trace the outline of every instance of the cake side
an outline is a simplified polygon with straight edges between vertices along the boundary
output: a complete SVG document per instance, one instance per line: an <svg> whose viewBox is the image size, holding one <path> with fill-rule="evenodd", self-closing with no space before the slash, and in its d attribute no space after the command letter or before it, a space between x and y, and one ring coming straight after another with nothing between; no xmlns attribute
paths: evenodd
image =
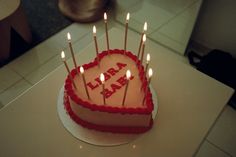
<svg viewBox="0 0 236 157"><path fill-rule="evenodd" d="M127 114L117 113L112 113L99 111L95 111L88 108L86 108L80 105L75 104L73 101L74 100L69 99L69 101L72 111L77 115L83 120L85 120L91 123L93 123L99 125L119 126L142 126L146 127L149 126L150 121L152 117L152 114L138 114L132 113L134 114L125 113Z"/></svg>
<svg viewBox="0 0 236 157"><path fill-rule="evenodd" d="M130 134L137 133L143 133L151 129L153 124L153 120L151 117L149 122L147 125L148 126L124 126L106 125L101 125L92 123L87 121L80 118L77 113L75 113L72 109L69 101L68 96L67 97L65 92L64 101L64 106L67 112L73 121L77 123L77 124L89 129L92 129L104 132L121 133L132 133Z"/></svg>

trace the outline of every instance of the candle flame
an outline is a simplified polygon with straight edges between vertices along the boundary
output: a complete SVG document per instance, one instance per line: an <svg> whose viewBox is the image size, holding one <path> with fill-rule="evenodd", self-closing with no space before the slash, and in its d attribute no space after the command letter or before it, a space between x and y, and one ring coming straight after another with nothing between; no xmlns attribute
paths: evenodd
<svg viewBox="0 0 236 157"><path fill-rule="evenodd" d="M65 54L63 50L61 53L61 57L64 61L65 57Z"/></svg>
<svg viewBox="0 0 236 157"><path fill-rule="evenodd" d="M71 39L71 36L69 32L67 34L67 38L70 42Z"/></svg>
<svg viewBox="0 0 236 157"><path fill-rule="evenodd" d="M131 74L130 70L127 70L126 75L127 79L129 80L131 76Z"/></svg>
<svg viewBox="0 0 236 157"><path fill-rule="evenodd" d="M148 52L147 57L146 59L148 63L150 60L150 54Z"/></svg>
<svg viewBox="0 0 236 157"><path fill-rule="evenodd" d="M142 41L143 40L144 43L146 40L146 34L144 34L143 37Z"/></svg>
<svg viewBox="0 0 236 157"><path fill-rule="evenodd" d="M106 22L107 18L107 15L105 11L104 15L104 19Z"/></svg>
<svg viewBox="0 0 236 157"><path fill-rule="evenodd" d="M153 72L152 68L149 68L148 74L149 78L151 78L153 74Z"/></svg>
<svg viewBox="0 0 236 157"><path fill-rule="evenodd" d="M80 68L80 73L83 74L84 73L84 69L82 65Z"/></svg>
<svg viewBox="0 0 236 157"><path fill-rule="evenodd" d="M143 30L146 31L147 31L147 22L145 22L144 25Z"/></svg>
<svg viewBox="0 0 236 157"><path fill-rule="evenodd" d="M105 77L103 73L101 73L100 76L100 80L103 84L105 80Z"/></svg>
<svg viewBox="0 0 236 157"><path fill-rule="evenodd" d="M93 29L93 33L96 34L96 26L94 24Z"/></svg>
<svg viewBox="0 0 236 157"><path fill-rule="evenodd" d="M130 18L130 13L127 13L126 20L127 22Z"/></svg>

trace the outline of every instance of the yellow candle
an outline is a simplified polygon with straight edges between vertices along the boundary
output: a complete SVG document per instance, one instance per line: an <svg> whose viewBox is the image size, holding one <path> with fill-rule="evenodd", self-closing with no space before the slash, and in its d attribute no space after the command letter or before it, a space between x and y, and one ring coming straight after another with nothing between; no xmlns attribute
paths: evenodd
<svg viewBox="0 0 236 157"><path fill-rule="evenodd" d="M125 34L124 47L124 55L126 52L127 44L127 40L128 26L128 22L130 17L130 13L127 13L126 20L125 30Z"/></svg>
<svg viewBox="0 0 236 157"><path fill-rule="evenodd" d="M70 50L74 65L74 66L76 70L77 74L79 74L76 61L74 53L72 46L71 40L71 36L69 32L67 34L67 38Z"/></svg>
<svg viewBox="0 0 236 157"><path fill-rule="evenodd" d="M65 59L65 54L63 50L61 53L61 57L64 64L68 73L69 77L72 82L75 89L77 89L72 76L71 75L69 68Z"/></svg>
<svg viewBox="0 0 236 157"><path fill-rule="evenodd" d="M104 105L106 105L105 96L105 77L103 73L101 73L100 76L100 80L102 83L102 89L103 97L103 101Z"/></svg>
<svg viewBox="0 0 236 157"><path fill-rule="evenodd" d="M139 59L141 50L142 43L143 39L142 41L143 37L143 36L147 30L147 22L144 23L143 31L141 35L140 44L139 45L137 58Z"/></svg>
<svg viewBox="0 0 236 157"><path fill-rule="evenodd" d="M141 55L141 59L140 60L142 65L144 53L146 39L146 34L143 35L142 49Z"/></svg>
<svg viewBox="0 0 236 157"><path fill-rule="evenodd" d="M98 65L99 65L100 60L98 54L98 47L96 35L96 27L94 24L93 29L93 34L95 46L96 54Z"/></svg>
<svg viewBox="0 0 236 157"><path fill-rule="evenodd" d="M131 74L130 70L127 70L126 75L127 80L125 89L122 103L122 106L124 106L125 101L127 93L129 82L131 75Z"/></svg>
<svg viewBox="0 0 236 157"><path fill-rule="evenodd" d="M142 103L144 106L145 99L147 95L148 88L150 84L152 75L153 75L153 71L152 68L149 68L148 73L148 84L145 90L145 94L143 99L143 103Z"/></svg>
<svg viewBox="0 0 236 157"><path fill-rule="evenodd" d="M82 76L83 81L85 90L87 95L88 99L90 99L89 93L86 85L86 80L84 74L84 69L82 65L80 68L80 72Z"/></svg>
<svg viewBox="0 0 236 157"><path fill-rule="evenodd" d="M110 51L109 47L109 43L108 32L107 19L107 15L105 11L104 16L105 29L106 35L107 49L109 55L109 49Z"/></svg>
<svg viewBox="0 0 236 157"><path fill-rule="evenodd" d="M148 79L148 84L150 84L152 75L153 75L153 71L152 68L149 68L148 74L149 80Z"/></svg>
<svg viewBox="0 0 236 157"><path fill-rule="evenodd" d="M146 63L145 72L145 77L148 69L148 68L150 60L150 54L148 52L146 59Z"/></svg>

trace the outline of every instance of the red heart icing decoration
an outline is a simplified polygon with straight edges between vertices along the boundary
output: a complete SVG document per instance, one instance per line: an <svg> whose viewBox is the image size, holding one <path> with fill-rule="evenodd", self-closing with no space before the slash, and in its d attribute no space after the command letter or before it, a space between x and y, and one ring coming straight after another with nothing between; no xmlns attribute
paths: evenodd
<svg viewBox="0 0 236 157"><path fill-rule="evenodd" d="M77 75L77 70L75 69L71 70L71 75L76 83L77 91L73 86L72 82L68 75L65 82L65 95L64 100L65 108L72 119L77 123L85 127L102 131L116 132L121 133L140 133L149 130L152 126L153 121L151 117L153 109L152 95L148 86L148 82L144 72L144 68L141 64L137 57L130 52L126 52L125 55L123 50L114 49L116 50L110 50L108 55L108 51L104 51L97 56L92 62L82 65L85 70L84 76L85 75L87 85L91 99L88 99L85 91L83 83L81 80L81 74ZM124 115L129 115L150 116L147 126L132 126L132 123L128 125L124 126L120 125L104 124L97 124L89 122L82 118L74 112L78 106L83 109L87 109L92 112L96 113L100 112L109 114ZM134 72L131 79L129 85L126 98L126 102L124 106L122 106L122 101L124 93L125 83L124 85L125 72L127 69L131 69L131 73ZM100 73L104 73L106 81L105 84L105 88L107 89L106 96L106 105L103 104L103 97L102 93L101 82L99 82L99 77ZM143 106L142 101L145 95L145 100ZM98 66L98 58L100 61L100 66ZM143 89L146 89L146 94ZM88 117L85 114L84 117ZM79 66L78 69L79 72Z"/></svg>

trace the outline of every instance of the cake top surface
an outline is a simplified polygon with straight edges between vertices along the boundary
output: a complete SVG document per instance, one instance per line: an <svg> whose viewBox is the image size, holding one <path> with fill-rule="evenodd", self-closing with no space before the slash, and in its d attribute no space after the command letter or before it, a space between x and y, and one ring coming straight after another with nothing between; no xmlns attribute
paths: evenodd
<svg viewBox="0 0 236 157"><path fill-rule="evenodd" d="M87 101L92 104L100 105L104 105L102 91L103 91L102 84L99 78L102 72L105 76L105 82L104 86L105 90L106 104L113 107L122 107L122 102L124 95L126 84L126 71L129 70L131 71L131 77L129 81L126 98L125 100L124 107L139 108L144 108L144 105L142 103L145 95L143 90L141 90L141 85L142 83L139 77L139 71L136 62L129 57L123 54L109 54L104 57L100 60L100 64L92 67L85 70L84 75L90 97L90 101L86 94L83 82L82 74L75 75L74 79L77 89L78 90L74 90L77 96L78 96L82 99Z"/></svg>

